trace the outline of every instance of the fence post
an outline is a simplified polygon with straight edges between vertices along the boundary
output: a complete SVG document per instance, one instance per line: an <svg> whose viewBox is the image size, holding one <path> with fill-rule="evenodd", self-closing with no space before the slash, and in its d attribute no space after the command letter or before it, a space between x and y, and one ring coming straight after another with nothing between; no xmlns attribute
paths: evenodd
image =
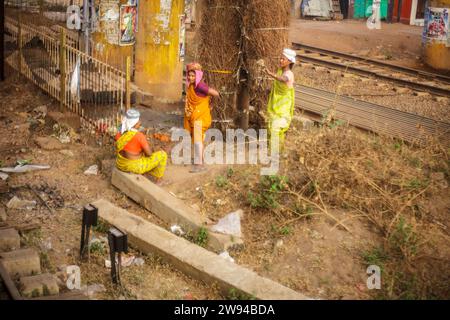
<svg viewBox="0 0 450 320"><path fill-rule="evenodd" d="M38 0L39 8L39 12L42 17L44 10L44 0Z"/></svg>
<svg viewBox="0 0 450 320"><path fill-rule="evenodd" d="M60 77L60 108L62 112L64 108L64 107L66 88L66 70L65 66L66 54L66 32L64 28L61 28L60 39L60 46L59 50L60 56L59 55Z"/></svg>
<svg viewBox="0 0 450 320"><path fill-rule="evenodd" d="M18 59L17 64L18 74L19 80L22 72L22 32L21 17L21 13L19 13L18 18L18 34L17 38L18 54Z"/></svg>
<svg viewBox="0 0 450 320"><path fill-rule="evenodd" d="M131 57L129 56L127 56L126 63L126 89L126 110L129 110L131 106L131 94L130 89L131 71Z"/></svg>

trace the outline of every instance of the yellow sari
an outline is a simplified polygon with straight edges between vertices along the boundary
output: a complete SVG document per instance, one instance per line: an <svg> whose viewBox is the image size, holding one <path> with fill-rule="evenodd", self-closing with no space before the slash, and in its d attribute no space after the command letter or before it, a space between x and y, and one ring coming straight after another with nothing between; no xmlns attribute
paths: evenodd
<svg viewBox="0 0 450 320"><path fill-rule="evenodd" d="M195 92L194 85L190 85L187 93L185 113L184 122L184 128L190 133L193 142L203 142L205 138L205 133L211 125L212 120L211 115L210 108L209 104L210 100L209 96L203 97L199 97ZM195 134L196 130L199 133Z"/></svg>
<svg viewBox="0 0 450 320"><path fill-rule="evenodd" d="M120 153L125 147L134 137L137 133L137 131L127 131L116 141L116 152L117 156L116 161L116 165L118 169L125 172L129 172L137 174L143 174L148 172L156 178L163 178L167 163L167 154L163 151L159 151L154 153L149 157L143 156L139 159L133 160L128 159L122 156Z"/></svg>
<svg viewBox="0 0 450 320"><path fill-rule="evenodd" d="M278 135L280 147L283 147L286 132L289 128L293 117L295 105L295 88L289 88L288 85L281 81L275 80L269 97L268 107L267 111L269 116L268 127L271 135ZM282 75L282 70L278 70L277 74L278 76Z"/></svg>

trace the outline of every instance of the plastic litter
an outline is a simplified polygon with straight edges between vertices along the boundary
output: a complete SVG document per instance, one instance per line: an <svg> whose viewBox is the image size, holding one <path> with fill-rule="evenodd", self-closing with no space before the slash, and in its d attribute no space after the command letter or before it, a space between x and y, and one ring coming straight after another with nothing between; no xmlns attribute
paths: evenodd
<svg viewBox="0 0 450 320"><path fill-rule="evenodd" d="M6 181L9 177L9 175L5 173L1 172L0 173L0 179L3 179L1 180Z"/></svg>
<svg viewBox="0 0 450 320"><path fill-rule="evenodd" d="M12 209L23 209L32 210L35 206L36 208L37 203L36 201L22 200L20 199L16 196L14 196L7 204L7 208Z"/></svg>
<svg viewBox="0 0 450 320"><path fill-rule="evenodd" d="M121 266L124 267L128 267L134 264L138 264L135 262L136 258L135 256L123 256L121 259ZM111 269L111 261L106 259L105 262L105 267L109 269L110 267ZM116 258L116 264L118 264L118 258ZM141 263L140 261L137 262Z"/></svg>
<svg viewBox="0 0 450 320"><path fill-rule="evenodd" d="M180 226L176 225L174 225L170 227L171 232L179 236L183 236L185 233Z"/></svg>
<svg viewBox="0 0 450 320"><path fill-rule="evenodd" d="M50 169L50 166L46 165L26 165L20 166L22 165L18 165L15 167L10 167L0 168L0 171L10 173L22 173L32 171L41 170L45 170Z"/></svg>
<svg viewBox="0 0 450 320"><path fill-rule="evenodd" d="M372 14L368 19L366 23L367 27L371 30L376 29L381 29L381 24L380 17L381 19L380 10L380 6L381 0L374 0L372 6Z"/></svg>
<svg viewBox="0 0 450 320"><path fill-rule="evenodd" d="M97 175L98 173L98 165L93 165L89 167L84 173L86 175Z"/></svg>
<svg viewBox="0 0 450 320"><path fill-rule="evenodd" d="M241 224L240 220L243 213L244 212L240 209L227 215L224 218L220 219L216 225L212 226L211 230L214 232L223 233L223 234L232 235L237 237L241 237Z"/></svg>
<svg viewBox="0 0 450 320"><path fill-rule="evenodd" d="M231 257L227 251L225 251L221 253L220 252L219 256L233 263L236 261Z"/></svg>
<svg viewBox="0 0 450 320"><path fill-rule="evenodd" d="M70 92L73 97L79 97L80 95L80 85L79 87L80 79L80 59L81 58L77 57L76 65L73 72L70 83Z"/></svg>

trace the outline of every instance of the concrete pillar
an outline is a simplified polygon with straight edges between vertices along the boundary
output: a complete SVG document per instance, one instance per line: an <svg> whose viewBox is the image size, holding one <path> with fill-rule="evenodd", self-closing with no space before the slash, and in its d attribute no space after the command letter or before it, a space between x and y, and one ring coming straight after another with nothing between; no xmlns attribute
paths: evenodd
<svg viewBox="0 0 450 320"><path fill-rule="evenodd" d="M450 33L450 28L447 29L447 36L445 39L437 34L432 32L432 30L439 30L441 27L441 23L438 19L433 21L435 22L434 28L431 24L430 15L430 8L435 8L438 18L440 10L443 17L442 9L447 9L447 15L450 10L450 0L430 0L426 9L424 27L423 48L423 58L426 64L436 69L445 70L450 70L450 37L448 36Z"/></svg>
<svg viewBox="0 0 450 320"><path fill-rule="evenodd" d="M92 35L92 52L94 57L123 71L125 71L125 66L126 56L133 56L133 45L123 46L119 45L119 20L112 22L106 22L101 20L99 23L99 28ZM124 5L128 3L128 0L117 0L116 8L118 13L120 12L120 5ZM109 0L108 3L114 3L114 1ZM103 1L99 1L100 6ZM116 29L111 26L116 25Z"/></svg>
<svg viewBox="0 0 450 320"><path fill-rule="evenodd" d="M291 6L291 16L295 18L301 18L301 4L302 0L290 0Z"/></svg>
<svg viewBox="0 0 450 320"><path fill-rule="evenodd" d="M180 56L180 30L182 19L184 15L184 0L155 0L151 1L139 1L139 11L138 29L135 56L135 83L141 90L151 95L156 99L163 102L175 102L180 100L182 96L183 66L184 64Z"/></svg>

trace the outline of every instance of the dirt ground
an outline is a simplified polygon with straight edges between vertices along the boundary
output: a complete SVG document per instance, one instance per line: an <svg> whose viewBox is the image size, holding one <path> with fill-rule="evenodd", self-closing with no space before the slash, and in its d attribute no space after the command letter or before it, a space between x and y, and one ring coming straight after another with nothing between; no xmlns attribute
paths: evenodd
<svg viewBox="0 0 450 320"><path fill-rule="evenodd" d="M373 250L389 242L376 224L352 210L345 210L325 198L334 218L345 223L347 230L337 225L335 220L308 205L299 209L295 205L304 206L304 201L285 201L290 207L282 210L271 208L256 208L260 200L249 201L249 191L257 194L260 182L259 166L213 166L204 174L190 175L188 166L168 166L167 179L172 183L164 188L215 221L238 209L244 209L244 216L242 221L244 248L229 252L236 262L280 283L314 298L343 299L369 299L380 297L368 290L366 269L369 263L385 263L387 270L399 271L393 265L405 263L401 258L391 257L387 262ZM0 129L3 165L12 165L19 159L31 159L33 164L51 164L51 170L24 174L11 175L8 181L12 191L0 196L3 206L15 195L25 199L35 199L34 195L25 187L28 182L35 186L46 185L53 187L63 200L52 215L42 204L32 211L7 210L8 223L42 223L41 231L24 239L25 243L39 249L48 262L45 266L46 270L56 272L60 266L77 263L82 206L99 198L105 198L121 207L162 226L167 227L163 222L128 199L110 185L108 173L113 163L113 149L100 140L78 134L74 135L71 143L63 145L62 149L72 151L73 155L37 147L35 137L48 137L54 133L52 118L48 116L40 121L32 110L44 104L53 112L57 111L51 100L31 85L9 79L1 86L0 119L5 125ZM448 152L440 150L428 157L415 155L423 151L404 147L409 158L394 158L397 165L403 160L408 171L406 187L402 185L393 195L408 189L428 191L419 204L406 205L407 209L417 206L417 216L407 217L421 225L415 232L426 237L433 232L438 239L430 239L434 246L417 258L435 262L436 267L414 269L415 259L404 259L419 277L431 270L432 276L438 273L448 280L448 272L438 268L449 261L448 234L449 223L448 182ZM104 284L107 290L96 298L117 299L215 299L222 298L216 291L183 275L153 256L145 257L144 267L134 266L125 269L123 277L125 290L117 293L110 285L109 270L104 267L105 252L101 250L92 253L91 262L81 264L83 284ZM319 40L303 29L322 29L321 44L336 43L335 38L329 31L342 28L338 50L361 54L368 49L368 55L397 55L410 65L416 62L417 46L407 41L421 34L416 27L395 25L402 40L397 42L377 31L369 33L362 22L318 22L293 21L292 39L319 46ZM342 92L355 96L367 94L382 88L387 96L363 98L370 101L443 120L448 121L448 105L428 98L410 95L390 97L392 89L388 84L359 85L361 80L347 79L342 84L340 76L297 68L297 78L300 83L314 85L329 90L339 87ZM314 142L320 145L322 136L325 143L333 131L314 131L307 134L300 130L292 130L288 138L288 151L279 176L293 177L304 173L300 163L306 162L298 152L298 148L307 148ZM157 114L150 109L145 116L146 125L165 131L180 123L181 110L172 110L165 114ZM424 298L435 297L427 291L421 295L408 286L399 288L397 292L383 292L383 298ZM381 150L376 157L392 156L397 149L403 157L403 145L393 140L383 149L374 141L373 145ZM433 174L437 174L446 186L436 187L433 183L433 193L422 185ZM101 174L88 177L82 173L92 164L100 164ZM356 160L373 165L368 155L355 153L350 160ZM389 172L389 161L379 175L391 182L386 176L397 177L395 172ZM189 62L196 46L187 44ZM437 298L447 297L444 290L439 289ZM279 191L281 205L286 195ZM383 24L382 33L392 27ZM398 200L401 206L409 195ZM367 208L373 199L366 196ZM105 235L99 231L94 234L99 238ZM361 43L355 50L351 43ZM193 39L193 33L188 33L187 39ZM332 168L343 165L337 161ZM142 256L134 250L130 254ZM400 271L408 275L406 267ZM325 164L328 158L321 155ZM351 132L350 137L360 137ZM45 244L51 242L51 250Z"/></svg>
<svg viewBox="0 0 450 320"><path fill-rule="evenodd" d="M100 293L94 298L103 299L212 299L222 298L212 289L189 278L161 261L155 256L143 256L133 249L129 254L145 258L144 266L133 266L123 269L122 279L124 290L116 290L111 285L109 269L105 268L104 260L109 259L105 248L91 254L91 261L80 263L78 259L82 207L90 202L100 198L104 198L154 223L164 226L157 218L130 200L111 186L108 174L114 162L112 148L99 145L102 140L76 134L70 143L62 144L58 141L44 144L44 148L38 147L34 140L39 137L49 137L54 134L54 121L49 115L40 119L33 110L46 104L49 113L55 113L58 117L56 104L34 86L22 80L18 81L7 74L7 80L0 86L0 120L3 124L0 129L1 166L14 166L17 160L23 159L30 160L34 164L46 164L52 166L49 170L10 175L8 182L10 192L0 194L0 201L7 213L7 223L11 225L38 223L42 227L28 234L22 239L25 245L36 248L40 252L44 270L55 274L65 265L80 265L82 285L103 284L106 288L106 292ZM34 189L47 188L53 189L57 202L47 198L54 213L51 213L27 187L29 183ZM6 209L6 205L13 196L28 200L35 200L39 204L32 210ZM89 176L82 174L92 164L97 164L102 168L98 176ZM104 230L94 231L94 238L100 238L105 236ZM44 191L43 196L47 197Z"/></svg>
<svg viewBox="0 0 450 320"><path fill-rule="evenodd" d="M291 23L289 33L289 38L291 42L296 42L321 48L353 54L381 60L386 60L385 62L421 69L427 68L421 60L421 43L422 27L406 25L400 23L390 24L383 22L380 30L369 30L363 20L319 21L296 19L291 19ZM339 41L335 41L338 34Z"/></svg>

